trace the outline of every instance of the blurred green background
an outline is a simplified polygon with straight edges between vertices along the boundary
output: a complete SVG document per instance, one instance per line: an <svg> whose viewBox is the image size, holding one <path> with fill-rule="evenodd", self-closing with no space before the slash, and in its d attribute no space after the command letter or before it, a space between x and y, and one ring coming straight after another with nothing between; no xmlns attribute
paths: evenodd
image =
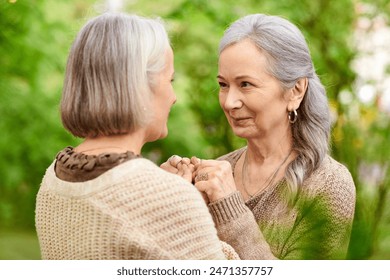
<svg viewBox="0 0 390 280"><path fill-rule="evenodd" d="M218 42L229 23L244 15L251 13L263 13L283 16L296 24L303 32L307 39L317 71L327 90L333 116L332 151L333 156L348 167L353 176L357 190L357 206L348 257L352 259L390 259L390 168L389 164L390 122L390 48L389 25L390 5L388 0L277 0L241 0L206 0L126 1L34 0L28 1L0 0L0 259L40 259L39 248L34 228L35 199L43 174L59 150L68 145L77 145L80 140L73 137L62 128L58 110L64 72L68 50L77 32L89 17L96 15L109 8L150 17L162 17L167 24L175 53L175 89L179 99L172 110L169 122L169 137L146 146L142 154L159 164L173 154L213 158L245 144L242 140L233 136L218 103L216 78Z"/></svg>

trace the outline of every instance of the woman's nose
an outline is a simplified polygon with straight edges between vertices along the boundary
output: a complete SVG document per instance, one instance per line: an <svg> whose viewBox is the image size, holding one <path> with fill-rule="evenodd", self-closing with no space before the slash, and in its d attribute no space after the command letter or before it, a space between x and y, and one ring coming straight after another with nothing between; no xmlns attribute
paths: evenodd
<svg viewBox="0 0 390 280"><path fill-rule="evenodd" d="M231 87L227 93L223 104L226 110L227 109L229 110L234 109L241 108L243 104L241 97L241 94L236 89L232 88Z"/></svg>
<svg viewBox="0 0 390 280"><path fill-rule="evenodd" d="M175 104L177 100L177 97L175 91L172 90L171 98L172 100L172 104Z"/></svg>

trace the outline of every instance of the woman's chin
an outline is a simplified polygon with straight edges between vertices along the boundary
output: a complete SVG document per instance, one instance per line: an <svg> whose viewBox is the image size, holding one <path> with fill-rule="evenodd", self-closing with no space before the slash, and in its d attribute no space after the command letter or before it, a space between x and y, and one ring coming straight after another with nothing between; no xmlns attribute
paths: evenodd
<svg viewBox="0 0 390 280"><path fill-rule="evenodd" d="M235 127L237 128L232 128L232 130L235 136L240 137L238 138L243 138L247 139L250 135L249 136L248 129L246 128L239 127L241 128L239 128Z"/></svg>
<svg viewBox="0 0 390 280"><path fill-rule="evenodd" d="M168 129L166 126L165 128L161 130L159 134L154 141L161 139L163 139L167 137L168 135Z"/></svg>

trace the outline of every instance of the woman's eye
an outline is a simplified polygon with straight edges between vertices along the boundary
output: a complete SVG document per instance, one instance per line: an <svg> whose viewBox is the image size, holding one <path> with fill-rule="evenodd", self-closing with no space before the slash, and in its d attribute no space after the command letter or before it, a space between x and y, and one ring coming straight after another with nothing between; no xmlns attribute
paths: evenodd
<svg viewBox="0 0 390 280"><path fill-rule="evenodd" d="M248 87L252 85L251 83L247 82L241 82L241 87Z"/></svg>
<svg viewBox="0 0 390 280"><path fill-rule="evenodd" d="M220 87L220 88L224 88L227 87L227 84L223 82L218 82L218 83Z"/></svg>

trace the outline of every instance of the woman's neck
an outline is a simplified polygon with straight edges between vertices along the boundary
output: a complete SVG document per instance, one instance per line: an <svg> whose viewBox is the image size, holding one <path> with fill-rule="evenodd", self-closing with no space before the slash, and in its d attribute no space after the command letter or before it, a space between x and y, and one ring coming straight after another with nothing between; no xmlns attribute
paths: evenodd
<svg viewBox="0 0 390 280"><path fill-rule="evenodd" d="M291 132L288 130L278 135L274 135L269 137L265 137L260 139L248 139L247 146L248 160L260 164L266 163L270 161L278 161L286 156L292 150L293 142Z"/></svg>
<svg viewBox="0 0 390 280"><path fill-rule="evenodd" d="M81 152L85 154L93 155L97 155L103 153L123 153L127 151L130 151L136 154L141 154L142 147L145 143L145 139L144 134L140 131L136 131L136 132L125 134L108 136L88 137L79 145L75 149L76 152Z"/></svg>

